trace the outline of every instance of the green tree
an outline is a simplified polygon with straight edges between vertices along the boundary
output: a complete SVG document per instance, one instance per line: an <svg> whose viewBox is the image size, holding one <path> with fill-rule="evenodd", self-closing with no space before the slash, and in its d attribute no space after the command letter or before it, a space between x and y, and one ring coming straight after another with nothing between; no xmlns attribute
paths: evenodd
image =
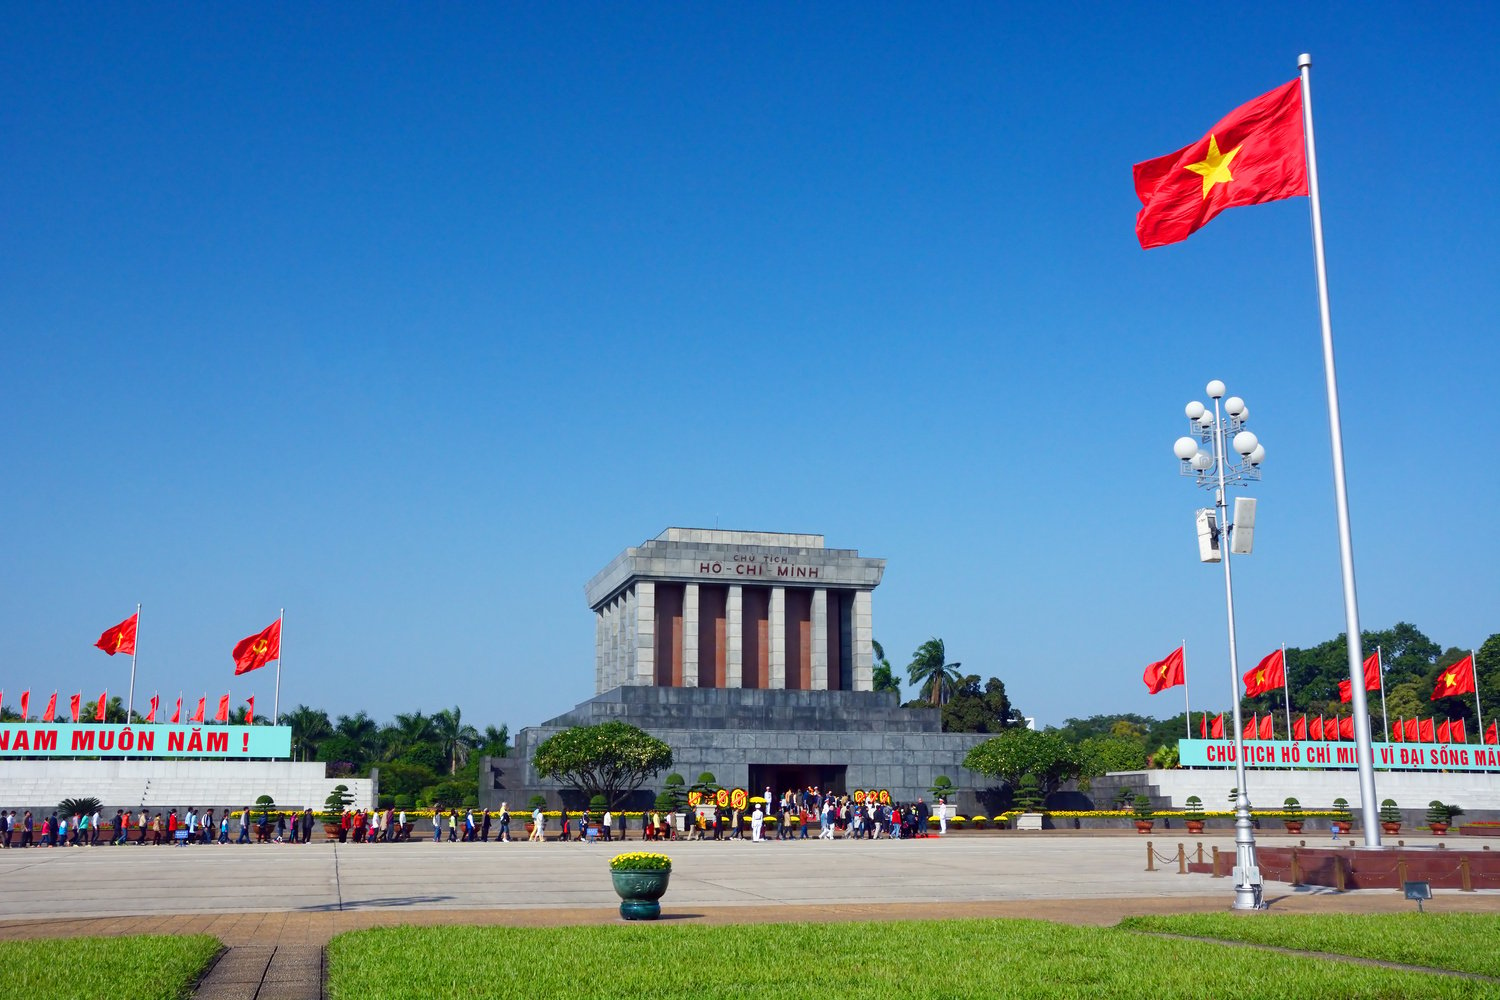
<svg viewBox="0 0 1500 1000"><path fill-rule="evenodd" d="M386 759L396 759L407 750L420 744L437 742L437 734L433 718L418 710L410 713L399 713L395 715L393 723L383 728L381 734Z"/></svg>
<svg viewBox="0 0 1500 1000"><path fill-rule="evenodd" d="M961 663L947 663L943 640L933 637L923 643L914 653L911 662L907 665L908 682L917 688L918 697L927 700L934 706L942 705L953 692L959 683Z"/></svg>
<svg viewBox="0 0 1500 1000"><path fill-rule="evenodd" d="M353 756L346 758L358 765L363 765L376 758L381 750L380 726L362 710L352 715L340 715L335 728L335 734L347 741L347 746L354 748Z"/></svg>
<svg viewBox="0 0 1500 1000"><path fill-rule="evenodd" d="M548 737L538 745L533 755L533 765L542 776L579 788L588 797L602 793L614 809L624 796L638 788L649 778L672 766L672 749L664 742L627 723L615 721L589 726L573 727Z"/></svg>
<svg viewBox="0 0 1500 1000"><path fill-rule="evenodd" d="M1063 781L1076 775L1079 766L1075 749L1055 733L1036 731L1024 728L1013 728L972 748L965 757L964 766L972 771L1003 780L1014 789L1023 775L1035 775L1045 793L1050 793Z"/></svg>
<svg viewBox="0 0 1500 1000"><path fill-rule="evenodd" d="M460 765L466 761L469 753L480 742L480 736L476 728L463 722L460 708L456 706L450 710L444 709L439 711L432 717L438 740L448 764L450 774L455 773Z"/></svg>
<svg viewBox="0 0 1500 1000"><path fill-rule="evenodd" d="M1085 778L1099 777L1109 772L1142 770L1146 767L1147 754L1141 738L1134 736L1096 736L1086 738L1078 744L1076 754L1080 777Z"/></svg>
<svg viewBox="0 0 1500 1000"><path fill-rule="evenodd" d="M406 794L414 796L423 789L438 782L438 776L432 769L420 764L405 763L400 761L389 761L380 765L380 785L382 792L393 794Z"/></svg>
<svg viewBox="0 0 1500 1000"><path fill-rule="evenodd" d="M479 750L479 755L483 756L502 757L508 755L510 748L510 737L508 723L499 726L487 725L481 735Z"/></svg>
<svg viewBox="0 0 1500 1000"><path fill-rule="evenodd" d="M1010 727L1024 725L1024 719L1019 711L1012 706L1002 681L992 676L981 689L979 675L965 675L952 696L941 708L942 728L945 732L999 733Z"/></svg>
<svg viewBox="0 0 1500 1000"><path fill-rule="evenodd" d="M320 742L333 734L333 728L325 711L300 704L290 712L283 714L280 719L281 724L289 726L291 730L293 755L297 759L303 761L318 759L318 747Z"/></svg>
<svg viewBox="0 0 1500 1000"><path fill-rule="evenodd" d="M872 640L872 645L876 661L874 667L872 678L872 691L891 691L900 694L900 688L899 681L895 678L892 666L886 657L882 645L877 641Z"/></svg>

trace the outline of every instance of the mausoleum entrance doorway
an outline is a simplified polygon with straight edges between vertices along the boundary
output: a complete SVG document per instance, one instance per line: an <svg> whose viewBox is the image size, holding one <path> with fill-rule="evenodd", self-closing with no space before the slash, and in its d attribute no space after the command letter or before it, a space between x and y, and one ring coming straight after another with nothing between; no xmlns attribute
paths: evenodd
<svg viewBox="0 0 1500 1000"><path fill-rule="evenodd" d="M789 788L800 790L815 786L822 792L845 793L845 766L841 765L750 764L749 769L749 786L752 795L763 794L766 787L770 787L776 797Z"/></svg>

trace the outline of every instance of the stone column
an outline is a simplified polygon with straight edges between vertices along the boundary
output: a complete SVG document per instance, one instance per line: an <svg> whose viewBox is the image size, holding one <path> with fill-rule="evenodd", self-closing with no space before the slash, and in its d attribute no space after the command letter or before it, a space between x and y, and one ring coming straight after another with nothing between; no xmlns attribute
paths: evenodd
<svg viewBox="0 0 1500 1000"><path fill-rule="evenodd" d="M828 690L827 603L827 590L823 588L813 590L811 606L811 674L810 687L814 690Z"/></svg>
<svg viewBox="0 0 1500 1000"><path fill-rule="evenodd" d="M743 650L743 590L741 585L731 584L728 588L726 608L726 688L740 688L742 684Z"/></svg>
<svg viewBox="0 0 1500 1000"><path fill-rule="evenodd" d="M635 672L636 654L636 626L637 600L634 587L625 590L621 607L620 624L621 658L621 684L636 684Z"/></svg>
<svg viewBox="0 0 1500 1000"><path fill-rule="evenodd" d="M768 638L769 642L768 661L769 678L766 687L773 689L784 689L786 685L786 636L785 587L771 587L768 614Z"/></svg>
<svg viewBox="0 0 1500 1000"><path fill-rule="evenodd" d="M635 657L635 675L632 682L639 685L655 685L655 582L638 580L635 586L636 600L635 633L634 637Z"/></svg>
<svg viewBox="0 0 1500 1000"><path fill-rule="evenodd" d="M604 605L596 613L596 694L602 693L606 688L606 671L605 640L606 624L605 617L607 605Z"/></svg>
<svg viewBox="0 0 1500 1000"><path fill-rule="evenodd" d="M853 644L853 691L871 691L873 687L872 607L870 590L858 590L854 595L852 620Z"/></svg>
<svg viewBox="0 0 1500 1000"><path fill-rule="evenodd" d="M684 586L682 644L681 656L682 670L682 687L697 687L699 677L699 588L697 584L689 583Z"/></svg>

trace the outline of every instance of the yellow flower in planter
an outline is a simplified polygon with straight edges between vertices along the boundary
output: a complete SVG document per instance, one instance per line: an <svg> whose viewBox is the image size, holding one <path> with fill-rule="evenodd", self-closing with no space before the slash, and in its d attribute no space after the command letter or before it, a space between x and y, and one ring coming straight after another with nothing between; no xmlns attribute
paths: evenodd
<svg viewBox="0 0 1500 1000"><path fill-rule="evenodd" d="M654 852L627 852L615 856L610 862L611 871L670 871L672 867L672 862L669 856Z"/></svg>

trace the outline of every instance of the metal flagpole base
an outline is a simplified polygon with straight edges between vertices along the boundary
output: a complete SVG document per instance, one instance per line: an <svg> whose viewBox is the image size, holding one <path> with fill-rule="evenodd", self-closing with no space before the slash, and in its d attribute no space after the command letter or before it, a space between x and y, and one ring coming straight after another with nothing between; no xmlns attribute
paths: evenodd
<svg viewBox="0 0 1500 1000"><path fill-rule="evenodd" d="M1235 894L1232 910L1257 910L1265 908L1262 879L1257 859L1249 803L1246 795L1242 794L1238 798L1235 829L1236 864L1233 870Z"/></svg>

